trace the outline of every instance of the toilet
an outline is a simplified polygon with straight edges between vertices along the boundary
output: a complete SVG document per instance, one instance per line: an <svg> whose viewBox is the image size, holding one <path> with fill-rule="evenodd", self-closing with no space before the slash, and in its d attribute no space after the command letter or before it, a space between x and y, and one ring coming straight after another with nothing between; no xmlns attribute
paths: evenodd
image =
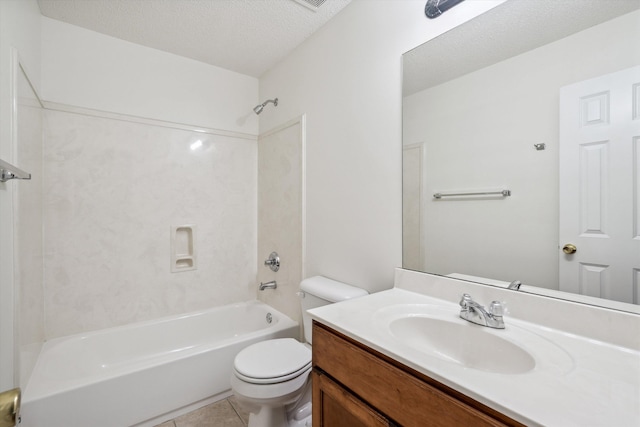
<svg viewBox="0 0 640 427"><path fill-rule="evenodd" d="M232 390L241 406L250 412L249 427L311 427L311 342L311 317L305 312L313 308L366 295L369 294L365 290L320 276L316 276L303 280L300 284L300 295L305 343L289 338L267 340L251 345L239 352L235 359L231 379Z"/></svg>

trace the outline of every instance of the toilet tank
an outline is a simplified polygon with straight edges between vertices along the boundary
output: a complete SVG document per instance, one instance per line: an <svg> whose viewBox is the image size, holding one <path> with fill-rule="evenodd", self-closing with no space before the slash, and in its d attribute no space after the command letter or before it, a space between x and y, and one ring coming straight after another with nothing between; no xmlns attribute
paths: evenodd
<svg viewBox="0 0 640 427"><path fill-rule="evenodd" d="M322 306L363 296L368 295L366 290L327 278L322 276L315 276L303 280L300 284L300 297L302 313L305 340L310 344L312 343L311 331L312 321L311 317L307 314L307 310Z"/></svg>

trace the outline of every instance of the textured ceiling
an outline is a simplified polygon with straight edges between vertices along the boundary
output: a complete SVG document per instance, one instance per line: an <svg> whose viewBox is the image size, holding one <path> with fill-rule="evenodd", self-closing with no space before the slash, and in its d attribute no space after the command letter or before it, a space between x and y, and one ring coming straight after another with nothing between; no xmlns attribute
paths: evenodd
<svg viewBox="0 0 640 427"><path fill-rule="evenodd" d="M327 0L315 11L293 0L38 0L41 12L44 16L149 47L169 52L251 76L259 77L283 58L348 4L352 0Z"/></svg>
<svg viewBox="0 0 640 427"><path fill-rule="evenodd" d="M403 92L404 96L429 88L549 43L613 18L640 8L640 0L510 0L466 23L418 47L403 56Z"/></svg>

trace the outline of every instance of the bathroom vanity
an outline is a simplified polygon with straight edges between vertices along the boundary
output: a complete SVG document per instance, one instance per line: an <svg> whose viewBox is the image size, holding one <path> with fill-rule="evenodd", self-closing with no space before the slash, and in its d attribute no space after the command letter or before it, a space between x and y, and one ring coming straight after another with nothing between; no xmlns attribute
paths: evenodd
<svg viewBox="0 0 640 427"><path fill-rule="evenodd" d="M313 329L313 414L314 426L347 426L351 427L388 426L445 426L463 425L486 426L521 426L522 424L388 357L317 322Z"/></svg>
<svg viewBox="0 0 640 427"><path fill-rule="evenodd" d="M313 319L313 426L441 426L464 425L502 426L636 426L640 416L640 317L636 314L621 312L428 274L398 269L394 289L308 311ZM461 319L459 300L465 292L486 306L494 299L506 303L505 330L485 327Z"/></svg>

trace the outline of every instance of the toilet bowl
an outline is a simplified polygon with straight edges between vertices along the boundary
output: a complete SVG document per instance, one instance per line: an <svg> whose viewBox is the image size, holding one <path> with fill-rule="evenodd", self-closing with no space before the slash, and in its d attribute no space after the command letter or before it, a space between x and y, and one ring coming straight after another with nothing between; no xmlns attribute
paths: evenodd
<svg viewBox="0 0 640 427"><path fill-rule="evenodd" d="M311 329L311 320L305 310L361 296L368 295L364 290L320 276L316 276L302 281L300 285L300 292L304 332L306 344L291 338L275 339L260 342L252 345L239 352L235 359L231 379L232 390L241 406L250 413L249 427L311 427Z"/></svg>
<svg viewBox="0 0 640 427"><path fill-rule="evenodd" d="M231 386L240 404L251 413L249 426L279 427L292 426L306 427L306 421L311 419L310 391L311 351L309 347L291 338L284 338L264 341L248 347L239 353L235 358ZM309 399L305 403L303 396L309 391Z"/></svg>

